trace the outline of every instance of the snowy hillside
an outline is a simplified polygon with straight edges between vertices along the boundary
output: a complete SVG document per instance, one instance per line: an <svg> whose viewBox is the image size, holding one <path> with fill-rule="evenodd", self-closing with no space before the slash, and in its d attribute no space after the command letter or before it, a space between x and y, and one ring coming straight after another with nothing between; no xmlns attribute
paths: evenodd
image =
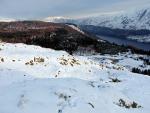
<svg viewBox="0 0 150 113"><path fill-rule="evenodd" d="M150 106L150 77L130 72L130 67L138 67L144 64L142 60L136 60L141 56L128 53L126 53L112 56L108 55L82 56L78 56L76 55L72 56L63 51L56 51L51 49L47 49L36 46L32 46L21 44L16 44L0 43L0 109L0 113L101 113L99 112L106 113L149 113L150 109L149 104ZM147 65L145 65L144 69L150 67Z"/></svg>
<svg viewBox="0 0 150 113"><path fill-rule="evenodd" d="M95 35L106 36L115 36L113 37L119 36L119 38L122 38L124 35L124 37L132 40L136 40L136 41L149 43L150 37L150 7L143 7L139 8L129 9L123 11L98 14L91 16L80 18L75 19L60 17L49 17L43 20L48 22L63 23L71 23L76 24L84 31L91 33ZM121 32L118 30L122 30ZM98 32L95 32L96 31Z"/></svg>
<svg viewBox="0 0 150 113"><path fill-rule="evenodd" d="M126 29L149 29L150 31L150 8L148 7L144 7L140 8L130 9L123 11L117 12L103 13L105 14L95 15L90 17L86 17L77 19L71 19L60 17L49 18L43 19L46 21L62 23L72 23L82 25L93 25L97 26L113 28Z"/></svg>
<svg viewBox="0 0 150 113"><path fill-rule="evenodd" d="M110 14L106 14L98 16L86 18L82 20L82 18L79 22L79 24L89 25L93 25L107 27L111 28L128 29L150 29L150 8L143 8L141 9L129 10L123 11L116 13Z"/></svg>
<svg viewBox="0 0 150 113"><path fill-rule="evenodd" d="M52 16L48 17L42 20L48 22L62 23L69 23L67 22L71 20L71 18L61 17L50 17Z"/></svg>

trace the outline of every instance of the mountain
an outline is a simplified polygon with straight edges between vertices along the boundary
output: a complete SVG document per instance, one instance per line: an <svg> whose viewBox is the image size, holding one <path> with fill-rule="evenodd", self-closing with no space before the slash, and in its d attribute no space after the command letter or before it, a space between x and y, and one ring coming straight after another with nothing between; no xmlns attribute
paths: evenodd
<svg viewBox="0 0 150 113"><path fill-rule="evenodd" d="M132 34L138 35L148 33L150 30L135 30L117 29L92 25L76 25L71 23L75 20L63 19L64 22L60 23L56 23L39 21L24 21L0 22L0 113L150 113L150 57L150 53L129 47L120 46L115 44L112 44L106 41L98 39L89 33L85 32L87 30L95 34L99 33L101 28L102 33L106 32L106 35L115 33L119 38L119 33L125 37ZM50 17L52 21L60 20L60 17L56 19Z"/></svg>
<svg viewBox="0 0 150 113"><path fill-rule="evenodd" d="M121 12L109 14L102 15L94 17L90 17L82 19L80 19L78 23L81 25L93 25L98 26L111 28L116 29L127 29L134 30L145 29L150 30L150 8L141 8L143 9L133 10L129 11L131 10L129 10Z"/></svg>
<svg viewBox="0 0 150 113"><path fill-rule="evenodd" d="M70 53L72 53L72 51L76 50L78 46L81 46L94 45L95 42L97 42L97 40L82 32L77 29L75 29L75 27L63 24L50 23L46 22L38 21L17 21L13 22L0 22L0 38L2 41L14 43L23 43L30 44L39 45L43 47L52 48L58 50L64 50Z"/></svg>
<svg viewBox="0 0 150 113"><path fill-rule="evenodd" d="M150 42L150 8L148 7L144 7L137 9L137 8L124 11L107 13L89 17L79 18L77 19L61 18L49 19L51 18L43 19L46 21L60 23L71 23L76 24L83 30L87 32L91 33L95 35L113 36L115 37L133 39L142 42Z"/></svg>
<svg viewBox="0 0 150 113"><path fill-rule="evenodd" d="M50 17L52 16L48 17L42 20L43 21L47 22L60 23L67 23L72 20L71 18L61 17Z"/></svg>
<svg viewBox="0 0 150 113"><path fill-rule="evenodd" d="M38 45L43 47L50 48L57 50L62 50L66 51L71 54L79 50L79 51L83 50L88 52L89 51L93 51L92 53L98 52L105 53L110 53L114 54L115 53L127 51L127 48L106 42L100 41L94 36L87 34L81 30L76 26L72 24L73 25L68 24L52 23L48 22L36 21L17 21L13 22L0 22L0 40L5 42L16 43L23 43L33 45Z"/></svg>
<svg viewBox="0 0 150 113"><path fill-rule="evenodd" d="M75 19L71 19L62 17L53 17L44 19L45 21L61 23L72 23L80 25L93 25L103 27L107 27L115 29L117 28L120 29L131 29L133 30L146 29L150 30L150 8L148 7L143 7L139 9L132 9L118 12L114 12L106 13L98 15Z"/></svg>

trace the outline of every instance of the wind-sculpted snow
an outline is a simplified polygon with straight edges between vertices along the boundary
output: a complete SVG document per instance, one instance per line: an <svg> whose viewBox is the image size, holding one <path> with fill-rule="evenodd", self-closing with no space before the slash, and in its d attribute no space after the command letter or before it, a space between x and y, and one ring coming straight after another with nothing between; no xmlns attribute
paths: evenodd
<svg viewBox="0 0 150 113"><path fill-rule="evenodd" d="M130 70L133 66L138 67L145 64L142 60L138 59L140 57L147 57L147 56L132 54L128 52L123 54L113 55L103 55L81 56L74 55L72 56L67 53L63 51L56 51L51 49L47 49L36 46L22 44L18 44L0 43L0 113L101 113L99 112L106 113L149 113L150 109L149 107L150 103L150 77L145 75L131 73ZM149 65L145 65L142 69L149 68Z"/></svg>

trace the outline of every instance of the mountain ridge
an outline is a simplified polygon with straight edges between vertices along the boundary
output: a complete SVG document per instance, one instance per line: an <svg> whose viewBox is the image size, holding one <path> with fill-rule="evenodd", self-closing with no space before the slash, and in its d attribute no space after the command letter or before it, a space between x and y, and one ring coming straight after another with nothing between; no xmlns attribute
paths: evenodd
<svg viewBox="0 0 150 113"><path fill-rule="evenodd" d="M72 19L70 18L59 17L49 18L43 19L44 21L60 23L73 23L79 25L93 25L103 27L107 27L117 29L132 29L137 30L142 29L146 29L150 30L150 8L148 7L143 7L139 9L134 9L125 11L121 11L113 13L113 12L101 14L101 15L94 16L75 19L73 17Z"/></svg>

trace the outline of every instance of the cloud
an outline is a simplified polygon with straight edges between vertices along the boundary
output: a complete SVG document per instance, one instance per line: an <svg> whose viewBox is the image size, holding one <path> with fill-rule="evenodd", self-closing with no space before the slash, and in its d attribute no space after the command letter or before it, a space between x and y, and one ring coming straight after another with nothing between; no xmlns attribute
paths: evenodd
<svg viewBox="0 0 150 113"><path fill-rule="evenodd" d="M33 19L46 17L49 16L78 16L95 13L98 12L104 12L109 11L126 9L127 7L129 8L134 6L137 5L137 6L142 4L143 5L148 3L150 1L148 0L125 0L73 0L75 1L71 0L0 0L0 17L19 18L24 19L28 19L33 18Z"/></svg>

